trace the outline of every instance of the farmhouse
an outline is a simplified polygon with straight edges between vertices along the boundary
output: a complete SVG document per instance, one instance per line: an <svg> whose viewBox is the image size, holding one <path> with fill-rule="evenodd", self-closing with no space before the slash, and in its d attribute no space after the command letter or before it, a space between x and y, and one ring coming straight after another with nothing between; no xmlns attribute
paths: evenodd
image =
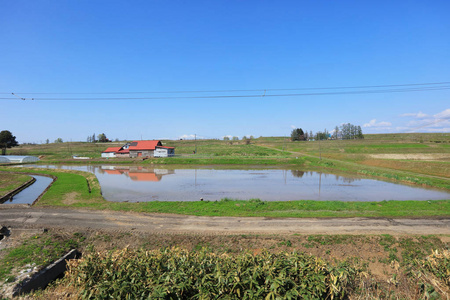
<svg viewBox="0 0 450 300"><path fill-rule="evenodd" d="M134 158L139 157L169 157L174 156L174 147L166 147L162 145L161 141L157 140L148 140L144 141L135 141L128 143L121 147L110 147L103 151L101 156L105 158L122 157Z"/></svg>

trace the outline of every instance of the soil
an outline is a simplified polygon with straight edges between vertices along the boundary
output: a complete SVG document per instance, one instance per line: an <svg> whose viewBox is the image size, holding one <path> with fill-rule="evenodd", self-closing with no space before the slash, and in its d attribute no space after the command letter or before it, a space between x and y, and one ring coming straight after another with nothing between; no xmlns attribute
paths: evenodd
<svg viewBox="0 0 450 300"><path fill-rule="evenodd" d="M425 160L430 161L449 160L450 158L450 154L440 153L432 154L428 153L424 154L417 153L415 154L374 154L368 155L372 158L379 159L389 159L410 160Z"/></svg>
<svg viewBox="0 0 450 300"><path fill-rule="evenodd" d="M404 218L400 219L378 218L281 218L255 217L214 217L148 213L121 212L104 210L100 211L81 209L35 207L8 205L0 205L0 225L21 228L34 228L38 227L55 228L63 228L73 232L88 229L94 229L112 231L126 231L167 234L185 233L207 235L250 234L425 234L441 234L446 235L450 234L450 217L430 218Z"/></svg>
<svg viewBox="0 0 450 300"><path fill-rule="evenodd" d="M190 250L198 250L205 247L215 252L230 253L240 253L246 251L255 254L265 251L275 252L286 251L304 252L324 259L332 263L338 261L349 260L365 264L370 272L370 279L379 283L380 291L394 289L398 295L412 293L410 284L392 286L388 281L399 273L397 264L391 261L389 249L380 243L382 235L391 234L397 243L390 246L398 249L397 256L401 257L400 240L409 238L416 242L424 235L438 235L434 237L445 248L450 246L450 218L407 219L361 218L298 219L211 217L202 217L161 214L142 214L138 213L59 208L39 208L9 205L0 207L0 225L9 227L11 235L0 241L0 247L14 247L35 234L51 234L58 238L67 238L76 233L84 237L79 247L80 252L115 250L127 247L132 248L158 249L170 247L178 247ZM54 293L67 293L56 288ZM0 250L0 261L4 252ZM398 280L404 280L399 275Z"/></svg>

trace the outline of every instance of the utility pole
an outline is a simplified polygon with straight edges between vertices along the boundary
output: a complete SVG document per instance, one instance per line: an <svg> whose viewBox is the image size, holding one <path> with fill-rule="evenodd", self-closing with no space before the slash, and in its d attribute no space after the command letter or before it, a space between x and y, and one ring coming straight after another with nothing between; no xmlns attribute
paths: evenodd
<svg viewBox="0 0 450 300"><path fill-rule="evenodd" d="M320 143L321 137L319 137L319 156L321 161L321 141Z"/></svg>

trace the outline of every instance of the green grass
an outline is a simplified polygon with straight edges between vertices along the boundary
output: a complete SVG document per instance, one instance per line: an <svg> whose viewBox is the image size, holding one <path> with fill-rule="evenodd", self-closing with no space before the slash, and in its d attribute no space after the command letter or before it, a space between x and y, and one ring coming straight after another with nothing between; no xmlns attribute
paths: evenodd
<svg viewBox="0 0 450 300"><path fill-rule="evenodd" d="M152 213L170 213L200 216L223 216L246 217L294 217L298 218L315 217L414 217L439 216L448 216L450 209L450 200L432 201L393 201L371 202L316 201L310 200L275 202L266 202L258 199L248 200L233 200L225 199L220 201L176 202L161 202L123 203L110 203L109 209L121 211L134 211Z"/></svg>
<svg viewBox="0 0 450 300"><path fill-rule="evenodd" d="M25 241L17 247L9 249L2 250L1 251L6 253L0 264L0 282L6 280L10 282L15 280L14 276L11 275L14 269L24 268L28 265L33 264L38 267L43 267L58 259L72 248L78 247L78 243L83 240L82 235L74 233L70 238L57 235L53 235L46 233L35 235Z"/></svg>
<svg viewBox="0 0 450 300"><path fill-rule="evenodd" d="M101 208L101 205L108 202L101 196L101 189L97 179L93 174L86 172L59 170L58 171L52 170L26 168L14 168L15 172L29 173L46 175L56 177L57 179L43 196L37 203L38 206L62 206L85 207L90 207ZM0 167L0 171L6 171L11 170L11 168Z"/></svg>
<svg viewBox="0 0 450 300"><path fill-rule="evenodd" d="M244 253L231 256L227 255L217 255L206 249L191 252L178 249L164 249L159 251L125 250L109 253L98 253L84 257L81 262L73 265L62 284L74 285L82 299L100 298L129 299L246 299L346 299L351 288L356 285L355 281L361 268L342 261L335 266L313 256L294 252L274 254L266 252L255 255Z"/></svg>
<svg viewBox="0 0 450 300"><path fill-rule="evenodd" d="M14 190L30 180L31 178L30 176L21 174L5 173L0 173L0 197Z"/></svg>

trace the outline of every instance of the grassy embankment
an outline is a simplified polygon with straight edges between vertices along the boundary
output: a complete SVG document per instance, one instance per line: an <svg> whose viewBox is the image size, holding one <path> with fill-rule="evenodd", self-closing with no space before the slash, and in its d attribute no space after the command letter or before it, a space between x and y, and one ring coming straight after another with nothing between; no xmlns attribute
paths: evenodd
<svg viewBox="0 0 450 300"><path fill-rule="evenodd" d="M4 173L0 173L0 198L10 192L19 187L30 180L31 178L30 176L21 174Z"/></svg>
<svg viewBox="0 0 450 300"><path fill-rule="evenodd" d="M450 190L449 172L450 134L402 134L400 135L369 135L363 140L341 141L291 142L282 137L262 138L254 139L249 146L242 141L230 142L216 140L184 141L163 141L166 145L175 146L178 157L161 159L135 160L99 159L101 150L112 144L102 144L78 143L20 146L15 154L43 155L41 163L87 163L70 159L71 153L85 156L98 157L88 163L122 163L150 165L155 164L202 165L223 165L237 167L244 165L306 169L332 173L341 172L369 177L377 177L385 180L440 188ZM32 172L52 174L59 178L37 205L66 205L76 207L146 212L175 213L197 215L232 216L305 217L342 217L363 216L374 217L387 216L391 217L410 216L435 216L450 215L450 201L400 201L366 202L310 201L263 202L257 199L249 201L229 200L209 202L158 202L136 203L109 203L101 197L98 182L92 174L37 170ZM430 160L408 159L408 155L414 158L425 158ZM89 194L86 175L92 190ZM192 156L192 152L197 146L197 154Z"/></svg>

